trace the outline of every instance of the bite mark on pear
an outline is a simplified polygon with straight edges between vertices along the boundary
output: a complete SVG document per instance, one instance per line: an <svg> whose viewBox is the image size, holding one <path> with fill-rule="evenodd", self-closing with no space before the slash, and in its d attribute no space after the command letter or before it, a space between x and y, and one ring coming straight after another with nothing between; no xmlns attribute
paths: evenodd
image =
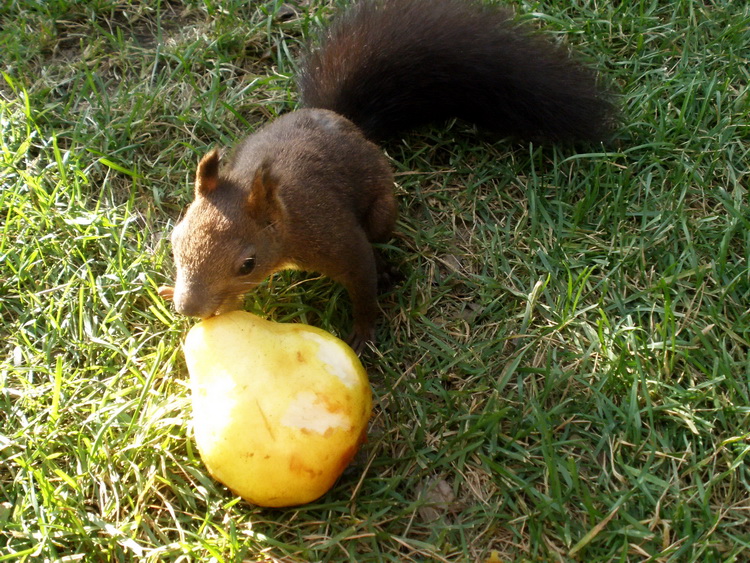
<svg viewBox="0 0 750 563"><path fill-rule="evenodd" d="M297 428L303 431L310 431L325 435L328 431L338 428L349 430L351 426L350 418L339 412L332 412L326 408L325 402L321 401L313 392L304 391L297 394L290 404L281 419L281 424L290 427Z"/></svg>
<svg viewBox="0 0 750 563"><path fill-rule="evenodd" d="M328 368L329 372L340 380L347 388L352 389L359 383L359 377L352 363L351 359L342 348L339 344L314 333L306 332L301 336L318 344L318 359Z"/></svg>

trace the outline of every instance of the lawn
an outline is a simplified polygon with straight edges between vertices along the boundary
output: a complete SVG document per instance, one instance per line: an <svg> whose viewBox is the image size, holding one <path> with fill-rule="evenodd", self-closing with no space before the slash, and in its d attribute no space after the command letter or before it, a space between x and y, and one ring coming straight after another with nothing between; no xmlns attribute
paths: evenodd
<svg viewBox="0 0 750 563"><path fill-rule="evenodd" d="M174 277L168 235L192 195L195 164L211 147L230 147L244 135L296 105L293 71L303 40L338 10L331 2L312 0L293 10L279 1L8 0L0 7L0 319L0 561L357 561L649 561L750 561L750 89L750 4L740 1L514 1L522 17L583 54L618 91L623 120L613 143L574 150L481 136L464 123L419 130L384 147L397 174L400 217L395 237L383 250L404 278L382 298L378 348L364 355L376 399L369 440L357 461L323 499L301 507L274 511L250 506L209 477L194 447L187 374L179 344L194 320L177 316L155 291ZM306 322L345 336L352 322L348 297L338 285L316 275L284 271L247 297L246 309L279 321Z"/></svg>

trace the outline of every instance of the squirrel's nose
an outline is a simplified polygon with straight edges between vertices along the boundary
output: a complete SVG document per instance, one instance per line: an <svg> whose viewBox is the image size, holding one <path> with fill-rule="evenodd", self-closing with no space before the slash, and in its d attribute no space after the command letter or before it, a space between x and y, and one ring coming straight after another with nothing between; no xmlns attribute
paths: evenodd
<svg viewBox="0 0 750 563"><path fill-rule="evenodd" d="M205 318L213 316L216 311L216 306L211 299L207 299L205 293L191 289L178 287L175 288L173 299L175 310L182 315L194 317Z"/></svg>

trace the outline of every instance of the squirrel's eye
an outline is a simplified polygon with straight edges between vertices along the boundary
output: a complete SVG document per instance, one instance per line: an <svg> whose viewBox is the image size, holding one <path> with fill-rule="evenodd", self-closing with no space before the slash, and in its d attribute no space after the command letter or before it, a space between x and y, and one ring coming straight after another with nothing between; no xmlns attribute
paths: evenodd
<svg viewBox="0 0 750 563"><path fill-rule="evenodd" d="M255 257L251 257L246 259L241 266L238 273L242 277L251 273L255 266Z"/></svg>

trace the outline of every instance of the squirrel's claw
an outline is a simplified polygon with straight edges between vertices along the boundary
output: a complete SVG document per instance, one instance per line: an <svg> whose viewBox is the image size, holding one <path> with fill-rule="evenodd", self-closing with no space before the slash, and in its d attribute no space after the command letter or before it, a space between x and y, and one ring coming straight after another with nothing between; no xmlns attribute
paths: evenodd
<svg viewBox="0 0 750 563"><path fill-rule="evenodd" d="M168 286L160 286L157 290L158 295L164 299L168 301L172 301L174 294L174 287Z"/></svg>

